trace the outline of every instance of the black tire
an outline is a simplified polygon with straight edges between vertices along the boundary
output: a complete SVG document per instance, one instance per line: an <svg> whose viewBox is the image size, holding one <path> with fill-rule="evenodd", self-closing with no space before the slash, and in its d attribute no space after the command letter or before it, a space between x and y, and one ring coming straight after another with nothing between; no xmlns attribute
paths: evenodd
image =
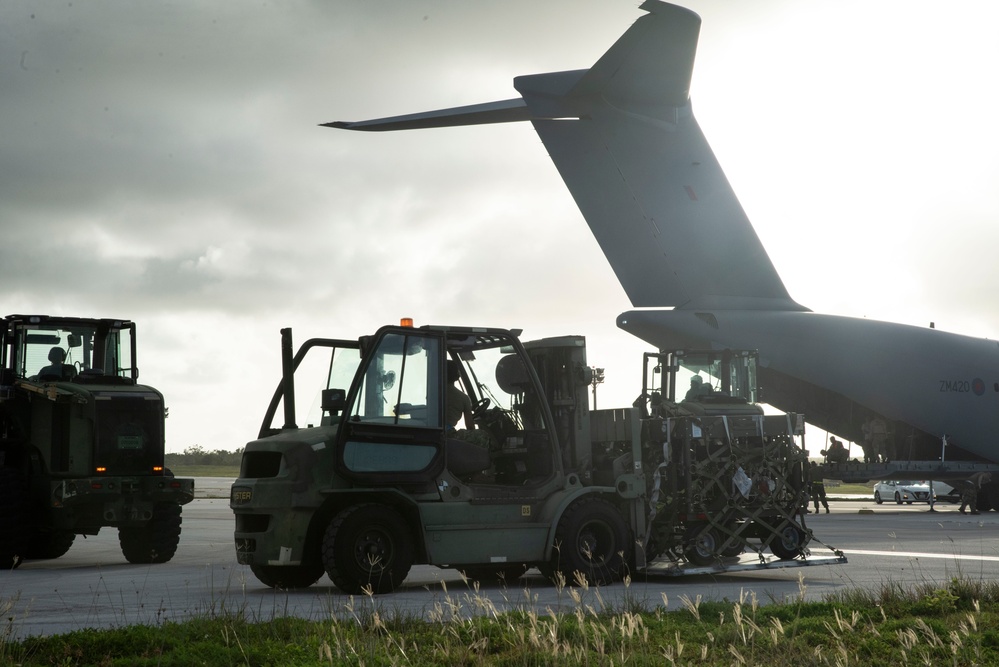
<svg viewBox="0 0 999 667"><path fill-rule="evenodd" d="M879 491L875 491L874 496L874 500L876 504L883 504L883 499L881 496Z"/></svg>
<svg viewBox="0 0 999 667"><path fill-rule="evenodd" d="M304 563L297 566L250 565L253 574L261 583L272 588L285 589L296 589L309 587L321 578L325 572L321 561L314 558L314 562Z"/></svg>
<svg viewBox="0 0 999 667"><path fill-rule="evenodd" d="M788 522L781 527L770 544L770 548L773 554L782 560L793 560L801 555L804 547L804 536L801 530L795 524Z"/></svg>
<svg viewBox="0 0 999 667"><path fill-rule="evenodd" d="M626 569L632 565L633 544L630 532L621 514L614 505L600 498L591 496L576 501L562 515L555 533L555 549L550 567L545 571L560 572L569 583L574 582L575 572L580 572L590 584L599 585L608 584L621 579Z"/></svg>
<svg viewBox="0 0 999 667"><path fill-rule="evenodd" d="M735 540L734 543L725 548L721 552L721 556L727 558L732 558L741 555L745 550L745 545L742 540Z"/></svg>
<svg viewBox="0 0 999 667"><path fill-rule="evenodd" d="M155 564L168 562L174 555L178 547L181 531L181 505L162 503L154 506L152 517L144 527L119 527L119 543L123 554L128 562L135 564Z"/></svg>
<svg viewBox="0 0 999 667"><path fill-rule="evenodd" d="M458 569L462 571L469 580L474 581L478 581L482 584L511 583L515 581L525 574L529 568L526 564L502 564L504 565L459 567Z"/></svg>
<svg viewBox="0 0 999 667"><path fill-rule="evenodd" d="M721 556L725 558L731 558L739 556L745 551L746 544L741 537L732 537L732 543L728 546L721 550ZM744 527L738 522L727 525L727 533L718 533L718 544L722 544L731 534L741 535L740 530Z"/></svg>
<svg viewBox="0 0 999 667"><path fill-rule="evenodd" d="M53 559L61 557L70 549L75 540L76 535L72 532L63 530L54 531L40 531L29 537L25 553L27 559Z"/></svg>
<svg viewBox="0 0 999 667"><path fill-rule="evenodd" d="M715 563L719 557L718 548L720 542L717 532L714 528L705 528L701 524L688 530L689 539L684 549L684 556L693 564L700 566L706 566Z"/></svg>
<svg viewBox="0 0 999 667"><path fill-rule="evenodd" d="M0 570L16 569L21 563L26 552L25 484L21 474L16 469L5 466L0 468Z"/></svg>
<svg viewBox="0 0 999 667"><path fill-rule="evenodd" d="M894 495L894 497L896 504L901 505L903 501L902 500L900 493L896 491Z"/></svg>
<svg viewBox="0 0 999 667"><path fill-rule="evenodd" d="M388 506L377 504L363 504L350 507L340 512L327 527L322 542L322 562L326 572L337 587L349 594L362 594L368 585L376 593L391 592L401 585L408 574L414 559L414 540L411 532L400 514Z"/></svg>

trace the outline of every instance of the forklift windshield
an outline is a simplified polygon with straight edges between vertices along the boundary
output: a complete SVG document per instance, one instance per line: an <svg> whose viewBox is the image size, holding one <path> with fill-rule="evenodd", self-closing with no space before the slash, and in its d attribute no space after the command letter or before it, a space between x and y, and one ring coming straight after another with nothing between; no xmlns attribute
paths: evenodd
<svg viewBox="0 0 999 667"><path fill-rule="evenodd" d="M656 363L657 373L664 367L670 372L663 380L663 389L671 401L678 403L685 402L704 403L725 402L758 403L756 376L756 352L741 350L677 350L656 355L646 355L647 360Z"/></svg>
<svg viewBox="0 0 999 667"><path fill-rule="evenodd" d="M736 399L751 404L758 402L757 389L757 364L755 352L726 350L718 351L688 351L681 350L672 353L676 375L674 401L710 402L716 400Z"/></svg>

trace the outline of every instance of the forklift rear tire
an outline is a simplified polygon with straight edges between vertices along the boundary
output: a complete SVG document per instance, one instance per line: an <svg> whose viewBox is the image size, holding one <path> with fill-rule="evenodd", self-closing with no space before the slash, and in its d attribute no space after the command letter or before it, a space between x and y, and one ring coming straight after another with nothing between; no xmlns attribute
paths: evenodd
<svg viewBox="0 0 999 667"><path fill-rule="evenodd" d="M629 530L622 515L614 505L601 498L590 496L576 501L564 513L555 532L555 550L550 568L551 572L560 571L568 582L572 582L578 571L590 585L604 585L620 580L632 563L633 546Z"/></svg>
<svg viewBox="0 0 999 667"><path fill-rule="evenodd" d="M375 593L388 593L400 586L408 574L414 559L413 537L404 520L397 511L386 505L369 503L348 507L335 516L325 531L322 543L322 562L326 572L337 587L348 594L363 594L368 586Z"/></svg>

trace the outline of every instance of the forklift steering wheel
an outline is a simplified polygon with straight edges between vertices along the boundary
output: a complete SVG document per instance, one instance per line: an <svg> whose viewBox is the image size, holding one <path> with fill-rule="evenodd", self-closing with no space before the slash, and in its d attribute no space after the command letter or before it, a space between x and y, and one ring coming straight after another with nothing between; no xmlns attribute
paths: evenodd
<svg viewBox="0 0 999 667"><path fill-rule="evenodd" d="M476 420L482 418L489 407L491 403L489 398L483 396L473 407L473 416Z"/></svg>

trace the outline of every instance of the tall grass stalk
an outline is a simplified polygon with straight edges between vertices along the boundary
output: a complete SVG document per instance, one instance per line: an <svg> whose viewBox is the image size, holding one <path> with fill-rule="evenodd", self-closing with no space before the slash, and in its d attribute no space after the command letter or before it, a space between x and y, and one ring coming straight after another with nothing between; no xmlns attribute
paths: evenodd
<svg viewBox="0 0 999 667"><path fill-rule="evenodd" d="M503 604L497 605L474 581L464 580L457 591L441 584L426 615L392 610L390 596L377 597L370 593L344 599L322 619L287 618L287 604L276 604L270 613L218 604L188 622L162 621L107 630L83 630L60 636L14 640L12 631L17 599L0 600L7 625L0 634L0 664L37 665L186 665L191 664L280 665L572 665L765 665L784 667L807 665L943 664L954 665L999 664L999 598L999 583L964 578L907 589L887 580L878 588L847 590L810 603L800 596L762 606L753 592L743 592L737 601L706 601L700 596L680 596L681 608L670 612L666 598L644 610L609 607L600 588L577 576L571 584L561 583L564 604L539 609L533 592L498 589ZM505 603L513 597L523 603L511 608Z"/></svg>

